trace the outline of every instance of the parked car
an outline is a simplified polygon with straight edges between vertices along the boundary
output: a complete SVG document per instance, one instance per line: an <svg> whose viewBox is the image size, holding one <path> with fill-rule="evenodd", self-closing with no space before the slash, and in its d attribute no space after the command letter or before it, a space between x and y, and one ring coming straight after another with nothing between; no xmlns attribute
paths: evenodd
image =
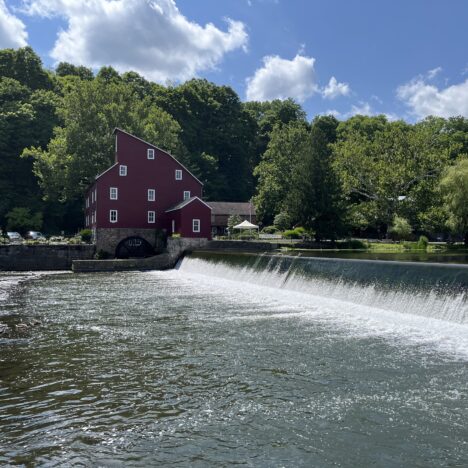
<svg viewBox="0 0 468 468"><path fill-rule="evenodd" d="M26 235L27 240L28 239L37 240L45 240L46 238L41 232L37 231L28 231Z"/></svg>
<svg viewBox="0 0 468 468"><path fill-rule="evenodd" d="M7 232L7 236L10 242L13 243L20 243L24 240L22 236L17 232Z"/></svg>

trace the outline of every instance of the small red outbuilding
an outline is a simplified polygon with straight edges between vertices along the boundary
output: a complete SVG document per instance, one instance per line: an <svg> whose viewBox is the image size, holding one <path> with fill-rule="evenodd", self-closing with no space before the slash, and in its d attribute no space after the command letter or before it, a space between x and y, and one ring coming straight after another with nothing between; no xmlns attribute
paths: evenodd
<svg viewBox="0 0 468 468"><path fill-rule="evenodd" d="M183 237L211 238L211 208L198 197L191 197L166 210L166 213L171 221L171 232L180 234Z"/></svg>

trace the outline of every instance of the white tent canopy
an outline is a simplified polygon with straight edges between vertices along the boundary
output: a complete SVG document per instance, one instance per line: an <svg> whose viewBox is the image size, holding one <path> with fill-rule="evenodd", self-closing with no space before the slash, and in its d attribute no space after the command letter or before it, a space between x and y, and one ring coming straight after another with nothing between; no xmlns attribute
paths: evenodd
<svg viewBox="0 0 468 468"><path fill-rule="evenodd" d="M235 229L243 229L248 230L257 229L260 227L258 226L253 224L246 220L241 223L233 227Z"/></svg>

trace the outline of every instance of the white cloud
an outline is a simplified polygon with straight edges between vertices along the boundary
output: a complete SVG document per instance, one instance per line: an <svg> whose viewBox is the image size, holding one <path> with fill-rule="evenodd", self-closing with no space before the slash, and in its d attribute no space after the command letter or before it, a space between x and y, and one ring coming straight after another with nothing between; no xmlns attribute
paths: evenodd
<svg viewBox="0 0 468 468"><path fill-rule="evenodd" d="M434 78L443 70L442 67L438 67L433 69L432 69L427 72L427 77L428 79L432 79Z"/></svg>
<svg viewBox="0 0 468 468"><path fill-rule="evenodd" d="M105 65L111 65L120 71L134 70L150 79L161 82L168 80L184 80L197 75L200 71L214 69L226 53L241 48L246 49L248 39L248 35L242 22L227 19L227 31L222 31L210 23L203 26L189 20L179 11L174 0L92 0L80 2L75 0L23 0L24 11L31 15L45 17L62 16L68 21L67 29L59 32L51 55L57 62L66 61L95 68Z"/></svg>
<svg viewBox="0 0 468 468"><path fill-rule="evenodd" d="M400 86L397 90L397 97L404 102L410 109L411 114L419 118L423 118L430 115L435 115L443 117L447 117L461 115L468 118L468 79L464 82L441 89L439 89L435 86L427 83L420 77L404 85Z"/></svg>
<svg viewBox="0 0 468 468"><path fill-rule="evenodd" d="M294 59L290 60L284 59L278 56L268 56L263 58L263 67L256 70L255 75L246 79L247 85L246 96L247 100L263 101L275 99L282 99L293 98L302 103L318 91L314 67L315 59L298 54Z"/></svg>
<svg viewBox="0 0 468 468"><path fill-rule="evenodd" d="M327 99L334 99L339 96L345 96L349 95L350 91L351 91L349 85L346 83L339 83L333 75L328 84L322 91L322 96Z"/></svg>
<svg viewBox="0 0 468 468"><path fill-rule="evenodd" d="M372 116L383 115L390 121L393 121L401 119L395 114L393 113L388 113L378 112L374 110L372 106L367 101L361 101L356 104L352 105L351 109L347 112L340 112L335 109L330 109L325 112L326 115L332 115L339 119L345 120L352 117L356 115Z"/></svg>
<svg viewBox="0 0 468 468"><path fill-rule="evenodd" d="M10 13L6 5L4 0L0 0L0 49L5 48L16 48L26 46L28 36L25 25L20 19Z"/></svg>

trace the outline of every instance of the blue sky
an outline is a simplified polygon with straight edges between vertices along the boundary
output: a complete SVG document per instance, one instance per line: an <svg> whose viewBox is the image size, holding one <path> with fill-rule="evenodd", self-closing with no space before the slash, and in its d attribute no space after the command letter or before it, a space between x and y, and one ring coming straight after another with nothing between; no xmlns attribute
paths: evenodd
<svg viewBox="0 0 468 468"><path fill-rule="evenodd" d="M153 81L178 83L195 76L232 86L243 100L250 99L260 100L292 97L302 103L310 118L317 114L331 112L343 119L357 113L372 114L385 113L390 117L415 121L431 114L444 116L461 115L468 117L468 0L160 0L81 0L0 0L0 47L16 47L29 44L38 52L48 68L62 60L97 68L109 64L122 71L134 69Z"/></svg>

